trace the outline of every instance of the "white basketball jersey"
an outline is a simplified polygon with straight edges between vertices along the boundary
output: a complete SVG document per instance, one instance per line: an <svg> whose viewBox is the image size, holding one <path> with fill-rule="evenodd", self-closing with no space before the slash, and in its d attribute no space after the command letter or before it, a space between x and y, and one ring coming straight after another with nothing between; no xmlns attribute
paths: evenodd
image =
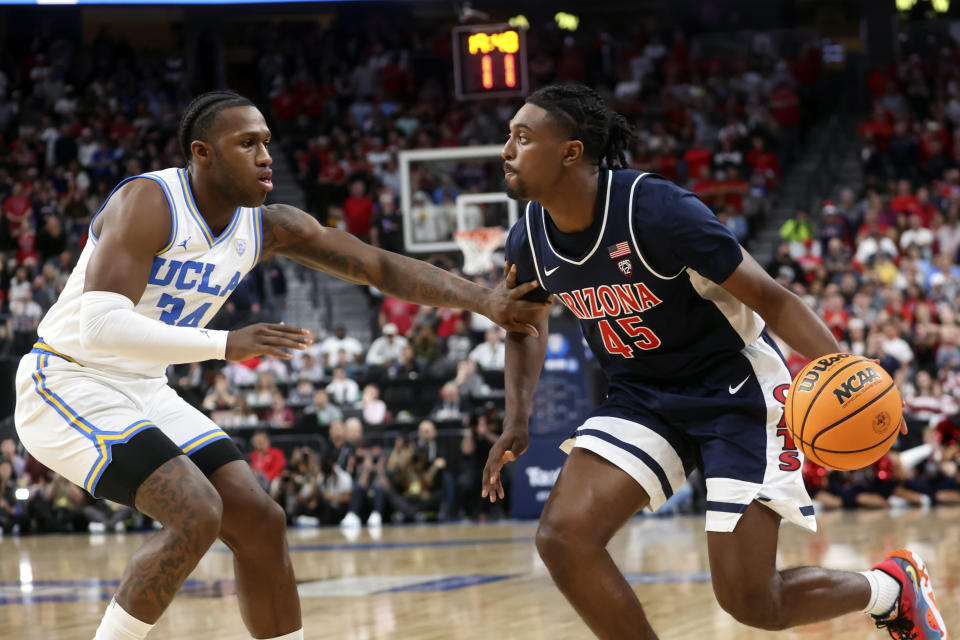
<svg viewBox="0 0 960 640"><path fill-rule="evenodd" d="M114 188L97 215L121 185L136 178L152 179L161 185L168 201L172 220L171 234L167 245L155 255L148 283L134 310L141 315L173 325L191 327L205 327L243 278L259 261L262 245L261 208L238 208L231 222L220 235L215 237L200 214L193 198L185 169L171 168L125 179ZM82 365L144 377L164 376L166 366L116 356L104 351L85 350L80 343L80 298L84 288L85 271L97 245L91 223L89 240L57 301L43 318L38 329L39 338L56 351L72 358Z"/></svg>

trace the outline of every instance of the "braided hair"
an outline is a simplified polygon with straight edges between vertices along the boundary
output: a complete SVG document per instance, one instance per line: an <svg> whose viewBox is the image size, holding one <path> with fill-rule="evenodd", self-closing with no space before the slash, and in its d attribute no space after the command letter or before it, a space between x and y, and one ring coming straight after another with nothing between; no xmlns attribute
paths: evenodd
<svg viewBox="0 0 960 640"><path fill-rule="evenodd" d="M223 109L242 106L255 106L250 100L233 91L217 90L204 93L193 99L186 108L181 119L179 129L179 140L187 165L192 161L192 153L190 147L193 140L201 140L207 142L211 127L217 116Z"/></svg>
<svg viewBox="0 0 960 640"><path fill-rule="evenodd" d="M584 155L600 167L612 169L627 168L626 152L632 136L632 128L625 118L618 113L608 110L601 96L591 88L578 84L550 85L539 89L526 98L526 102L531 103L548 111L555 120L567 128L571 139L581 141L584 147Z"/></svg>

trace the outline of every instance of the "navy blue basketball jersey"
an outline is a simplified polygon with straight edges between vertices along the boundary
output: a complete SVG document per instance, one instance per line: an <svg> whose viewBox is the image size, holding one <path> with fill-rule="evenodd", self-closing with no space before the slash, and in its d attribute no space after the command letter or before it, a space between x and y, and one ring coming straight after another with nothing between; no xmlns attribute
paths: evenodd
<svg viewBox="0 0 960 640"><path fill-rule="evenodd" d="M720 286L740 264L744 255L735 237L695 195L654 174L625 170L600 170L596 216L602 216L593 240L582 255L565 255L557 246L560 234L539 202L528 202L524 216L511 228L506 245L507 260L517 265L519 283L536 278L545 291L557 295L576 317L591 349L613 383L656 382L695 379L756 340L765 327L760 316Z"/></svg>

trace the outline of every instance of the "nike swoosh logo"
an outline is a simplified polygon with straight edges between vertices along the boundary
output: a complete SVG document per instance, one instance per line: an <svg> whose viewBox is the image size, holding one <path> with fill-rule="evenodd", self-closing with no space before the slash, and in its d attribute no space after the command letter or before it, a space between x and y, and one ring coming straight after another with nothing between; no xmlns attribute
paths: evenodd
<svg viewBox="0 0 960 640"><path fill-rule="evenodd" d="M554 272L559 269L559 266L558 266L548 270L546 268L544 272L546 276L549 276Z"/></svg>
<svg viewBox="0 0 960 640"><path fill-rule="evenodd" d="M732 395L736 394L742 387L750 378L749 374L742 382L735 386L730 385L729 389L729 393Z"/></svg>

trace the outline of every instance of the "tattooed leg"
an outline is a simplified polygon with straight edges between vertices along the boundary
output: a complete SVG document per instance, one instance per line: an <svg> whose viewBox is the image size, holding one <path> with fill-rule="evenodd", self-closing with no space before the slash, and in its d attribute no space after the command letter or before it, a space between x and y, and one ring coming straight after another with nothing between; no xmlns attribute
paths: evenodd
<svg viewBox="0 0 960 640"><path fill-rule="evenodd" d="M151 474L138 490L136 497L136 508L163 524L163 529L151 537L134 555L129 562L116 595L117 603L132 616L146 623L154 624L170 603L181 585L217 537L220 527L222 503L215 489L194 464L185 456L178 456L168 461Z"/></svg>

